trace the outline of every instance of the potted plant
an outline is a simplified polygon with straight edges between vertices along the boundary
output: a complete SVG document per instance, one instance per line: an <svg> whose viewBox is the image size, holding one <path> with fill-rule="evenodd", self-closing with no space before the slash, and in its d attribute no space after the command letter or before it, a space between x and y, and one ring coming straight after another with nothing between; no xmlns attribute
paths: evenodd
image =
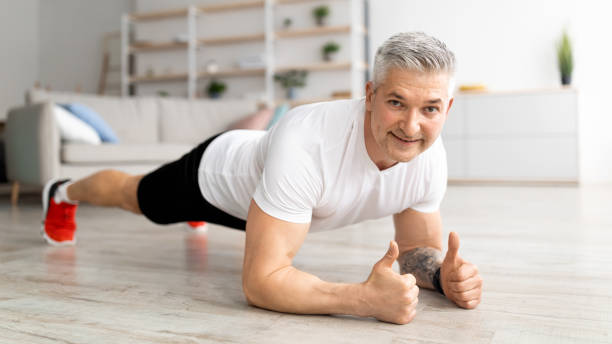
<svg viewBox="0 0 612 344"><path fill-rule="evenodd" d="M209 82L209 83L206 89L207 93L208 94L210 98L219 98L226 89L226 85L224 82L213 79Z"/></svg>
<svg viewBox="0 0 612 344"><path fill-rule="evenodd" d="M285 89L287 93L286 95L288 99L295 99L296 97L295 91L296 87L303 87L306 83L307 71L301 70L289 70L289 71L275 75L274 78L276 81L280 82L281 86Z"/></svg>
<svg viewBox="0 0 612 344"><path fill-rule="evenodd" d="M332 59L332 55L339 51L340 49L340 45L335 42L327 42L322 48L322 54L324 61L331 61Z"/></svg>
<svg viewBox="0 0 612 344"><path fill-rule="evenodd" d="M322 5L322 6L315 7L312 12L318 26L322 26L325 25L325 19L329 16L330 12L330 8L326 5Z"/></svg>
<svg viewBox="0 0 612 344"><path fill-rule="evenodd" d="M283 20L283 24L282 25L283 29L288 29L292 24L292 19L288 17Z"/></svg>
<svg viewBox="0 0 612 344"><path fill-rule="evenodd" d="M571 85L571 77L573 69L573 57L571 43L570 38L565 30L562 35L561 39L557 47L558 66L560 71L562 85Z"/></svg>

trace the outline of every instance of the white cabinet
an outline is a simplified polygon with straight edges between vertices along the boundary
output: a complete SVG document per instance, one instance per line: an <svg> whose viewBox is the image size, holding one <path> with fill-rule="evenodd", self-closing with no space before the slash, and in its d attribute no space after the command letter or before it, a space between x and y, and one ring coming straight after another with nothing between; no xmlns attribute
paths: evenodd
<svg viewBox="0 0 612 344"><path fill-rule="evenodd" d="M554 89L556 90L497 93L458 93L443 132L443 138L447 152L450 180L501 181L578 182L578 125L577 92L571 89Z"/></svg>

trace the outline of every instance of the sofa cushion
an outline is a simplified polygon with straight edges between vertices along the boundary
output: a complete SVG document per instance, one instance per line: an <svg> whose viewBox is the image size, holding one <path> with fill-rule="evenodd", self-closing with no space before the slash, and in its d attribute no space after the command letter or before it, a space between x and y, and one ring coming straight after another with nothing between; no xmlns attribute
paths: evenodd
<svg viewBox="0 0 612 344"><path fill-rule="evenodd" d="M89 125L96 131L103 142L119 143L119 139L117 137L115 133L109 125L102 119L98 113L86 106L79 103L70 103L68 104L60 104L63 108L71 112L75 116Z"/></svg>
<svg viewBox="0 0 612 344"><path fill-rule="evenodd" d="M162 163L178 159L193 148L193 145L185 144L103 144L94 146L85 144L74 144L64 144L61 149L61 157L62 163L104 164L141 163Z"/></svg>
<svg viewBox="0 0 612 344"><path fill-rule="evenodd" d="M184 143L195 144L203 141L213 135L226 130L230 124L257 111L257 100L198 100L176 99L159 99L160 106L161 142Z"/></svg>
<svg viewBox="0 0 612 344"><path fill-rule="evenodd" d="M260 110L253 114L247 116L231 124L227 129L230 130L237 130L241 129L254 130L265 130L267 127L274 113L273 109L265 108Z"/></svg>
<svg viewBox="0 0 612 344"><path fill-rule="evenodd" d="M59 129L61 139L65 142L82 143L96 145L101 144L101 140L97 132L90 126L72 114L62 107L57 105L52 105L53 112L55 116L55 121Z"/></svg>
<svg viewBox="0 0 612 344"><path fill-rule="evenodd" d="M56 103L80 103L90 108L98 113L109 125L114 131L122 143L159 143L159 119L157 102L155 98L147 97L124 98L113 96L85 95L87 94L63 92L52 92L39 89L28 90L27 99L28 104L50 101Z"/></svg>

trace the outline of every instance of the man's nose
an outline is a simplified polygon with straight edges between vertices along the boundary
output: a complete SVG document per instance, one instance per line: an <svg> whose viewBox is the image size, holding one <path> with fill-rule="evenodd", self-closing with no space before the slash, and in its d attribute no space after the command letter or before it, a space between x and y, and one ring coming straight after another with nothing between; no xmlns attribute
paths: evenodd
<svg viewBox="0 0 612 344"><path fill-rule="evenodd" d="M411 110L400 124L400 128L403 132L408 138L416 138L420 130L420 122L419 115L417 110Z"/></svg>

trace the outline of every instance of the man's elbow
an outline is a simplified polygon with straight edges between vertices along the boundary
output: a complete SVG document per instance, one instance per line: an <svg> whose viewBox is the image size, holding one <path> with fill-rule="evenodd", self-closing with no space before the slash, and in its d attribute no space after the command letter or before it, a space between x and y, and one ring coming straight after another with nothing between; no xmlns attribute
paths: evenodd
<svg viewBox="0 0 612 344"><path fill-rule="evenodd" d="M260 307L265 307L263 301L265 298L265 288L263 287L264 283L257 279L243 274L242 281L242 286L243 292L249 305Z"/></svg>

